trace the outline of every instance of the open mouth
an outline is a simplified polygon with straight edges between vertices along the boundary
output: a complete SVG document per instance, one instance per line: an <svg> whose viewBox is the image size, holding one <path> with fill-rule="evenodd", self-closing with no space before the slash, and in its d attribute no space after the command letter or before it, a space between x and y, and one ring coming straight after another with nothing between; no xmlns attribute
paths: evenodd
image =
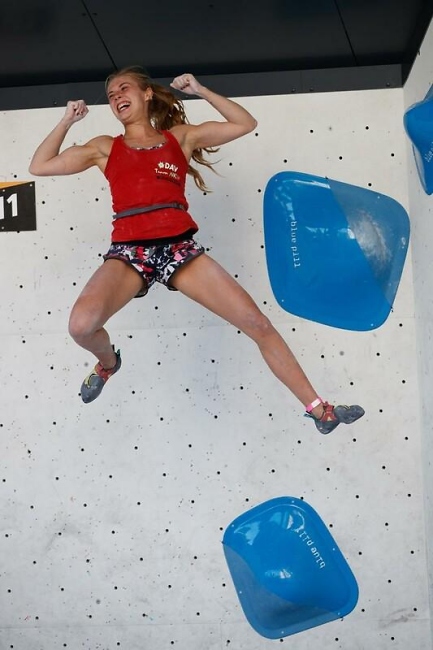
<svg viewBox="0 0 433 650"><path fill-rule="evenodd" d="M124 111L129 108L130 104L129 102L121 101L117 106L117 112L120 113Z"/></svg>

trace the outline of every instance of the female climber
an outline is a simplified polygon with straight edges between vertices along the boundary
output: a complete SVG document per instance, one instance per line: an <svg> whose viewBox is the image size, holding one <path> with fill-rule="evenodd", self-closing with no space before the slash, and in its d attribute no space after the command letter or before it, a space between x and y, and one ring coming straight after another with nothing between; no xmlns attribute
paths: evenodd
<svg viewBox="0 0 433 650"><path fill-rule="evenodd" d="M112 73L105 82L108 99L112 111L123 127L123 133L115 137L104 135L93 138L83 145L75 145L61 150L66 135L71 127L87 115L88 109L83 100L69 101L62 119L42 142L34 153L29 170L35 176L54 176L80 173L95 165L104 174L110 186L114 213L111 244L102 264L91 277L76 301L70 314L69 331L75 342L93 354L99 360L81 386L81 398L86 404L98 397L107 381L121 366L120 351L116 351L104 326L109 318L135 297L144 296L156 280L171 290L178 290L233 325L255 341L269 368L303 405L321 433L328 434L341 423L351 424L365 413L361 406L333 406L319 397L285 341L249 295L204 249L193 237L199 228L189 213L185 193L185 177L190 174L199 188L206 188L201 174L190 162L211 166L203 154L253 131L257 123L253 116L240 105L200 84L192 74L182 74L173 80L171 87L188 95L196 95L209 103L222 119L193 125L188 122L182 101L169 89L155 83L139 69L132 67Z"/></svg>

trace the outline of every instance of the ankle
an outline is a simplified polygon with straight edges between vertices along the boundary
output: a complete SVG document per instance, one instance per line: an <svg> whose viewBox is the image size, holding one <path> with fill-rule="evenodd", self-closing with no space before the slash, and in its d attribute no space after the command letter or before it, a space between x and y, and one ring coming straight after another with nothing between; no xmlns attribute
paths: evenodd
<svg viewBox="0 0 433 650"><path fill-rule="evenodd" d="M101 355L101 359L100 357L99 362L100 364L103 369L108 371L113 369L116 365L118 358L115 352L114 347L112 347L110 351L107 355Z"/></svg>
<svg viewBox="0 0 433 650"><path fill-rule="evenodd" d="M310 412L313 417L319 420L322 418L325 412L325 408L322 402L319 405L313 408Z"/></svg>
<svg viewBox="0 0 433 650"><path fill-rule="evenodd" d="M306 414L310 415L316 419L320 419L324 415L325 407L322 398L318 397L306 406Z"/></svg>

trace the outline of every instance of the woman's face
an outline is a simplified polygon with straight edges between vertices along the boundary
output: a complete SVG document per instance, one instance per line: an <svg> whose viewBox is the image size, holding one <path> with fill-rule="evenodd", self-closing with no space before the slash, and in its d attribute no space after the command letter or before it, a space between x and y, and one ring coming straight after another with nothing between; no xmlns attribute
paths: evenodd
<svg viewBox="0 0 433 650"><path fill-rule="evenodd" d="M135 117L143 115L143 111L147 112L147 108L148 102L152 95L152 91L150 87L143 91L138 82L133 76L127 75L121 75L111 80L107 89L107 95L110 106L116 118L125 124L131 121Z"/></svg>

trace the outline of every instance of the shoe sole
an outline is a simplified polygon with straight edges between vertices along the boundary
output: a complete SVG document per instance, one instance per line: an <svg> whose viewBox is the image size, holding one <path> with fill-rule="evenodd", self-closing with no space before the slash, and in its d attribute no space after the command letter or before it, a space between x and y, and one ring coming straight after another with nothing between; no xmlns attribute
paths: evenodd
<svg viewBox="0 0 433 650"><path fill-rule="evenodd" d="M365 412L363 408L357 405L347 406L339 405L334 408L334 413L340 423L351 424L363 416Z"/></svg>

